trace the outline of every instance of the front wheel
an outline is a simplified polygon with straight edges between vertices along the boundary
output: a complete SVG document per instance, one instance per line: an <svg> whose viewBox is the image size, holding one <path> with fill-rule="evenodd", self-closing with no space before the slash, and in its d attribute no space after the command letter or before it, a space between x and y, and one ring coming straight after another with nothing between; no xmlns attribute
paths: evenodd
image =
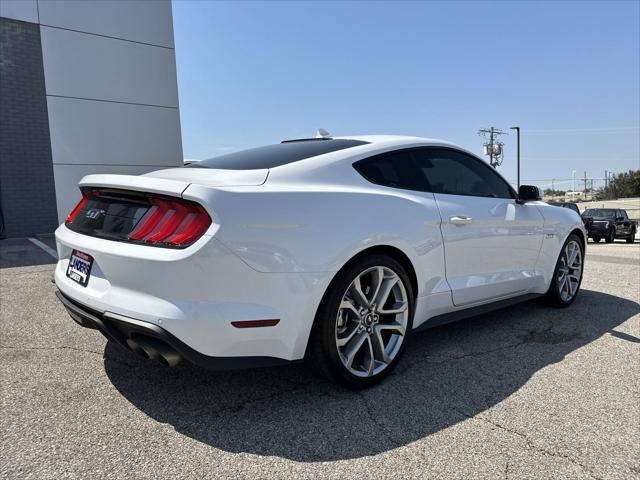
<svg viewBox="0 0 640 480"><path fill-rule="evenodd" d="M374 255L356 261L338 274L330 286L318 310L310 340L309 356L316 368L327 377L349 388L365 388L378 382L391 372L401 357L412 328L414 301L413 289L407 273L401 264L391 257L384 255Z"/></svg>
<svg viewBox="0 0 640 480"><path fill-rule="evenodd" d="M555 269L552 282L546 297L554 307L567 307L574 301L577 295L581 284L583 271L584 249L581 241L576 234L571 234L564 244L559 256Z"/></svg>
<svg viewBox="0 0 640 480"><path fill-rule="evenodd" d="M600 237L593 237L593 242L595 243L599 243L601 239Z"/></svg>
<svg viewBox="0 0 640 480"><path fill-rule="evenodd" d="M606 243L613 243L615 239L615 229L611 228L613 229L610 229L605 239Z"/></svg>

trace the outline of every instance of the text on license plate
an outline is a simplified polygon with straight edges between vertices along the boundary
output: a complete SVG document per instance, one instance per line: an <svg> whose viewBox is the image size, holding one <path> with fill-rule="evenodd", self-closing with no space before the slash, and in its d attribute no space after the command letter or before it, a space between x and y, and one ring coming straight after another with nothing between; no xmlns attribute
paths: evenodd
<svg viewBox="0 0 640 480"><path fill-rule="evenodd" d="M73 249L69 262L66 275L71 279L83 286L87 286L93 262L93 258L89 255Z"/></svg>

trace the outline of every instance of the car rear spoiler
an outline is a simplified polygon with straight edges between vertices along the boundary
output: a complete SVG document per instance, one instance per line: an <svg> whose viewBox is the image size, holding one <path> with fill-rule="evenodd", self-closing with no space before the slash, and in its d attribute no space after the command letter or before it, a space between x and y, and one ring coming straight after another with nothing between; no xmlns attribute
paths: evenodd
<svg viewBox="0 0 640 480"><path fill-rule="evenodd" d="M79 184L80 188L95 187L113 188L174 196L181 197L183 192L190 184L190 182L177 180L164 179L140 176L128 175L102 174L95 174L83 177Z"/></svg>

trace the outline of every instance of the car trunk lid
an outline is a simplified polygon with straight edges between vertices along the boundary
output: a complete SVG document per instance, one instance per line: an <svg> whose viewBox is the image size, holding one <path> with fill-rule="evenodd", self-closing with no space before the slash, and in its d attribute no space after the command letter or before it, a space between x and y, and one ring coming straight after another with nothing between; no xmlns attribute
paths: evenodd
<svg viewBox="0 0 640 480"><path fill-rule="evenodd" d="M71 213L65 223L67 227L75 232L106 239L173 248L185 248L202 235L211 223L211 215L198 203L182 198L182 193L190 184L187 180L121 175L90 175L83 178L79 184L84 197Z"/></svg>
<svg viewBox="0 0 640 480"><path fill-rule="evenodd" d="M140 178L150 178L185 182L214 187L237 186L256 186L264 184L270 171L267 169L239 170L200 168L195 167L193 168L174 168L156 171L145 174Z"/></svg>

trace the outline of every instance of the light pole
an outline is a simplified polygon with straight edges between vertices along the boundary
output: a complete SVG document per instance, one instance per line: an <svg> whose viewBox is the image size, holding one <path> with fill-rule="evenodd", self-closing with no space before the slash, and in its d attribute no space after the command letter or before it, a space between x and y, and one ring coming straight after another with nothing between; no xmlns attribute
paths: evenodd
<svg viewBox="0 0 640 480"><path fill-rule="evenodd" d="M520 127L515 126L517 127L510 127L510 129L516 130L517 138L517 186L519 190L520 184Z"/></svg>

